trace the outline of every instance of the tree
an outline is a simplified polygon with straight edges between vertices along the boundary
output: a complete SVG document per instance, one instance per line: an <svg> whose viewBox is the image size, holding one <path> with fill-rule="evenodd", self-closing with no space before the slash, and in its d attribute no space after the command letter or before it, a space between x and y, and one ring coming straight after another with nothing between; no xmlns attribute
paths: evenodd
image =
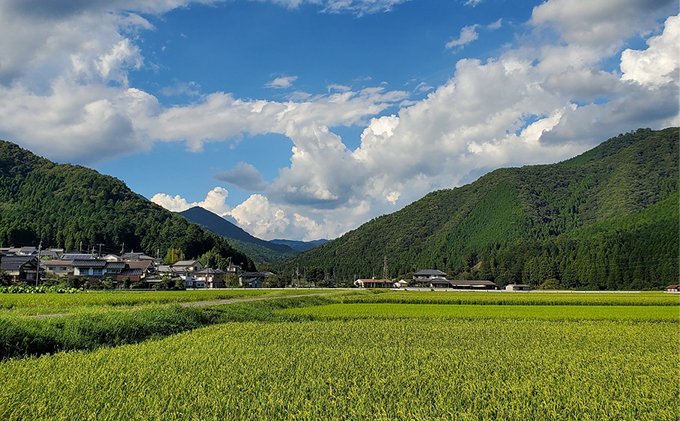
<svg viewBox="0 0 680 421"><path fill-rule="evenodd" d="M306 280L308 283L312 283L315 287L319 283L324 280L325 276L325 274L324 270L319 267L312 267L307 273Z"/></svg>
<svg viewBox="0 0 680 421"><path fill-rule="evenodd" d="M169 248L164 259L164 264L168 265L172 265L179 261L184 260L185 256L181 249L173 248Z"/></svg>

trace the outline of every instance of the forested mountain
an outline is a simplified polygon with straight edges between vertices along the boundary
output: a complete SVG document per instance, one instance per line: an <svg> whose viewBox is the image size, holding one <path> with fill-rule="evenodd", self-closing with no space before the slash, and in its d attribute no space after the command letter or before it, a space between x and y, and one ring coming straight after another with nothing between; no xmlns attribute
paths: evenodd
<svg viewBox="0 0 680 421"><path fill-rule="evenodd" d="M450 190L437 191L395 213L377 218L335 240L301 254L281 265L281 269L291 271L296 267L322 267L328 275L337 279L349 279L382 275L385 256L390 277L407 274L422 268L435 268L447 271L450 277L493 280L501 285L516 282L564 288L605 289L652 289L678 282L678 127L659 131L642 129L613 138L577 157L557 164L498 169L470 184Z"/></svg>
<svg viewBox="0 0 680 421"><path fill-rule="evenodd" d="M242 265L247 269L254 269L253 261L241 252L234 249L222 237L206 231L134 193L120 180L81 166L55 164L48 160L37 156L9 142L0 141L0 246L37 245L42 240L43 247L57 247L72 249L102 244L106 247L126 248L162 256L171 248L180 250L188 258L198 257L208 252Z"/></svg>
<svg viewBox="0 0 680 421"><path fill-rule="evenodd" d="M309 241L301 241L281 239L275 239L270 241L270 242L278 244L286 245L297 251L306 251L321 244L328 242L329 241L325 239L321 239Z"/></svg>
<svg viewBox="0 0 680 421"><path fill-rule="evenodd" d="M280 261L297 254L296 250L284 244L278 244L270 241L266 241L253 236L244 230L216 214L207 210L197 206L178 213L191 222L195 223L212 232L226 238L232 246L246 253L258 264L268 264Z"/></svg>

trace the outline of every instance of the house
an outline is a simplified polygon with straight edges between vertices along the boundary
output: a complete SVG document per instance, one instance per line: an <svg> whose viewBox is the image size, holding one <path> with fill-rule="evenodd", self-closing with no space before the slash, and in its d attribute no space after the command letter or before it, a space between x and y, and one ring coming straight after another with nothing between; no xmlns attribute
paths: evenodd
<svg viewBox="0 0 680 421"><path fill-rule="evenodd" d="M0 262L0 270L7 273L11 277L12 281L22 281L31 282L36 280L36 273L38 266L38 261L36 256L3 256Z"/></svg>
<svg viewBox="0 0 680 421"><path fill-rule="evenodd" d="M527 285L523 284L510 284L505 287L506 292L507 291L530 291L531 288Z"/></svg>
<svg viewBox="0 0 680 421"><path fill-rule="evenodd" d="M73 275L74 271L72 264L72 261L66 260L57 259L53 260L47 260L41 263L44 268L45 268L45 272L53 274L59 277L70 275Z"/></svg>
<svg viewBox="0 0 680 421"><path fill-rule="evenodd" d="M455 289L478 290L497 290L498 286L493 282L485 280L453 280L449 281L451 288Z"/></svg>
<svg viewBox="0 0 680 421"><path fill-rule="evenodd" d="M194 281L198 283L203 282L204 287L209 288L226 288L225 277L225 273L219 269L207 268L198 272L195 272Z"/></svg>
<svg viewBox="0 0 680 421"><path fill-rule="evenodd" d="M151 260L151 261L155 260L154 258L145 254L144 253L132 251L128 253L124 253L121 257L122 260L133 260L137 261L142 260Z"/></svg>
<svg viewBox="0 0 680 421"><path fill-rule="evenodd" d="M38 254L38 250L34 247L30 246L20 247L16 252L16 255L26 256L30 256Z"/></svg>
<svg viewBox="0 0 680 421"><path fill-rule="evenodd" d="M132 269L140 269L143 273L143 277L149 277L157 273L156 266L154 262L150 260L141 260L137 261L126 261L127 268Z"/></svg>
<svg viewBox="0 0 680 421"><path fill-rule="evenodd" d="M404 288L408 286L408 281L402 279L394 283L394 287L397 288Z"/></svg>
<svg viewBox="0 0 680 421"><path fill-rule="evenodd" d="M263 283L269 276L274 275L270 272L243 272L239 277L239 285L248 288L262 288Z"/></svg>
<svg viewBox="0 0 680 421"><path fill-rule="evenodd" d="M373 278L369 279L357 279L354 283L357 287L364 288L392 288L394 284L392 280L388 279L378 279Z"/></svg>
<svg viewBox="0 0 680 421"><path fill-rule="evenodd" d="M674 293L680 292L680 286L678 285L671 285L666 288L667 293L668 292L676 292Z"/></svg>
<svg viewBox="0 0 680 421"><path fill-rule="evenodd" d="M143 270L139 269L125 268L115 275L115 279L119 284L125 282L126 278L132 283L143 282L144 280L144 274Z"/></svg>
<svg viewBox="0 0 680 421"><path fill-rule="evenodd" d="M431 288L448 288L451 286L449 281L445 278L441 277L434 277L432 278L431 278L420 281Z"/></svg>
<svg viewBox="0 0 680 421"><path fill-rule="evenodd" d="M432 279L441 278L445 278L446 273L435 269L423 269L413 274L413 277L416 282L427 283L428 280Z"/></svg>
<svg viewBox="0 0 680 421"><path fill-rule="evenodd" d="M126 267L126 262L110 262L100 259L88 259L86 260L74 260L72 263L74 276L95 277L117 277Z"/></svg>
<svg viewBox="0 0 680 421"><path fill-rule="evenodd" d="M204 266L197 260L186 260L184 261L179 261L172 265L173 271L178 273L197 272L204 269Z"/></svg>

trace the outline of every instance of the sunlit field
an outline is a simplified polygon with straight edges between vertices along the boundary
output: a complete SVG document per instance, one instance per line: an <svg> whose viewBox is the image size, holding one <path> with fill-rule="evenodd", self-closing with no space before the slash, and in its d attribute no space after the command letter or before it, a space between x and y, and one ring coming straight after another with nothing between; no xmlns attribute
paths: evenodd
<svg viewBox="0 0 680 421"><path fill-rule="evenodd" d="M480 419L677 420L679 415L680 381L676 363L680 348L677 296L630 294L624 306L617 294L581 296L579 302L559 301L552 294L400 293L349 292L320 297L286 298L215 307L214 312L229 310L231 315L217 324L134 344L5 360L0 365L0 419L15 419ZM447 304L448 300L492 300L466 304Z"/></svg>

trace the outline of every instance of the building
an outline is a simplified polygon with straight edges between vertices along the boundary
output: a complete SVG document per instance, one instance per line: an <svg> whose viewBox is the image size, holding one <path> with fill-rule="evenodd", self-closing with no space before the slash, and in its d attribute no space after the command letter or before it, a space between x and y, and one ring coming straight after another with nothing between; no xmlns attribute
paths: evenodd
<svg viewBox="0 0 680 421"><path fill-rule="evenodd" d="M270 272L243 272L239 277L239 285L243 287L250 288L262 288L264 282L269 276L274 275Z"/></svg>
<svg viewBox="0 0 680 421"><path fill-rule="evenodd" d="M208 288L226 288L225 277L225 273L219 269L207 268L196 273L195 271L194 282L199 283L203 282L203 287Z"/></svg>
<svg viewBox="0 0 680 421"><path fill-rule="evenodd" d="M454 289L477 290L497 290L498 286L493 282L486 280L453 280L449 281L450 287Z"/></svg>
<svg viewBox="0 0 680 421"><path fill-rule="evenodd" d="M444 278L447 274L439 270L433 269L423 269L413 274L413 277L416 282L420 282L422 283L426 282L431 279Z"/></svg>
<svg viewBox="0 0 680 421"><path fill-rule="evenodd" d="M666 288L667 293L668 292L676 292L674 293L680 292L680 286L678 285L671 285Z"/></svg>
<svg viewBox="0 0 680 421"><path fill-rule="evenodd" d="M37 256L13 256L2 256L0 263L0 270L1 270L9 275L13 281L35 282L36 278L36 273L38 266Z"/></svg>
<svg viewBox="0 0 680 421"><path fill-rule="evenodd" d="M184 261L179 261L172 265L172 270L177 273L197 272L203 270L204 266L197 260L186 260Z"/></svg>
<svg viewBox="0 0 680 421"><path fill-rule="evenodd" d="M58 277L60 277L74 274L74 270L72 265L72 261L67 260L56 259L58 260L47 260L42 263L46 273L54 274Z"/></svg>
<svg viewBox="0 0 680 421"><path fill-rule="evenodd" d="M126 262L111 262L100 259L88 259L86 260L74 260L72 263L74 276L79 276L95 278L100 277L115 277L121 273L126 267Z"/></svg>
<svg viewBox="0 0 680 421"><path fill-rule="evenodd" d="M378 279L373 278L369 279L358 279L354 282L355 286L362 288L392 288L394 284L392 280L388 279Z"/></svg>
<svg viewBox="0 0 680 421"><path fill-rule="evenodd" d="M527 285L523 284L510 284L505 287L506 292L507 291L530 291L531 288Z"/></svg>

